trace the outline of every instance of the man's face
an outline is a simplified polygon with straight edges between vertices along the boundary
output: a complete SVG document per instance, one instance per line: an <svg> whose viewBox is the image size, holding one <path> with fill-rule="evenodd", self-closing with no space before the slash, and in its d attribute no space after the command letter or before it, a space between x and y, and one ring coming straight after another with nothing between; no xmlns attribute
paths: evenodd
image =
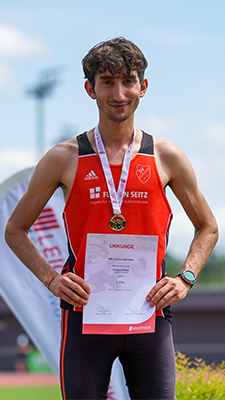
<svg viewBox="0 0 225 400"><path fill-rule="evenodd" d="M120 122L127 120L131 116L132 116L139 103L139 99L143 96L147 88L146 79L141 87L137 71L131 71L130 75L121 73L112 75L108 70L101 73L97 73L95 77L95 82L94 93L91 97L96 99L100 114L100 117L104 118L105 117L113 121Z"/></svg>

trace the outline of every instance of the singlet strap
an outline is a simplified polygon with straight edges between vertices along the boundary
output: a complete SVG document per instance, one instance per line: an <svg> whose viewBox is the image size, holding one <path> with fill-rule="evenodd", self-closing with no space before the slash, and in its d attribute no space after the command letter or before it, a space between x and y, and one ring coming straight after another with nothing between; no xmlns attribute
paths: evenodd
<svg viewBox="0 0 225 400"><path fill-rule="evenodd" d="M153 155L154 155L154 146L153 139L152 135L149 134L143 131L143 135L140 149L138 153Z"/></svg>
<svg viewBox="0 0 225 400"><path fill-rule="evenodd" d="M88 139L86 132L84 132L76 137L78 141L79 147L79 156L87 155L91 154L95 154L95 153Z"/></svg>
<svg viewBox="0 0 225 400"><path fill-rule="evenodd" d="M77 136L77 138L79 146L79 156L87 155L91 154L95 154L95 153L88 139L86 132L83 133ZM149 134L142 130L143 134L143 135L140 149L138 153L145 154L154 155L154 148L153 139L152 135Z"/></svg>

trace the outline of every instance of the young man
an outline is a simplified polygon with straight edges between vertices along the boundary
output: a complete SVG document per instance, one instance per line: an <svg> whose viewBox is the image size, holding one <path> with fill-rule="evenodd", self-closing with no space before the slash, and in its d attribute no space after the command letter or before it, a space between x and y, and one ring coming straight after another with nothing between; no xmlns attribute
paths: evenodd
<svg viewBox="0 0 225 400"><path fill-rule="evenodd" d="M148 62L136 45L121 37L98 44L83 58L83 67L86 79L85 88L91 99L96 100L99 111L99 122L97 127L71 140L58 144L45 155L38 164L30 181L29 187L10 218L6 230L6 242L27 267L57 296L61 298L62 314L62 338L60 364L63 399L106 399L112 364L117 356L122 363L131 399L173 399L175 388L175 362L170 320L170 304L185 297L211 253L217 240L218 232L216 221L205 199L199 189L192 166L182 151L171 142L155 138L134 127L134 113L148 86L148 81L143 77ZM150 308L156 306L156 326L155 333L120 335L82 335L82 308L87 304L91 291L84 279L84 269L87 234L122 235L152 235L158 237L156 283L146 296ZM62 187L66 203L64 217L69 246L69 257L64 266L62 275L57 275L48 263L43 259L30 239L27 233L58 186ZM164 257L172 214L163 189L170 187L184 208L195 229L195 233L187 257L182 266L182 273L173 278L166 276ZM125 198L123 189L131 196ZM92 201L90 197L96 197L100 201ZM122 170L122 179L123 185L119 185Z"/></svg>

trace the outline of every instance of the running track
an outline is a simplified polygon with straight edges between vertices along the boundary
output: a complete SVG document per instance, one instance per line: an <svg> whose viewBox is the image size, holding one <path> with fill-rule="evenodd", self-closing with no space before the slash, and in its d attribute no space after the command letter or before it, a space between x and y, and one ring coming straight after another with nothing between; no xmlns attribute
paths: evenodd
<svg viewBox="0 0 225 400"><path fill-rule="evenodd" d="M36 386L43 385L59 385L59 380L57 376L58 375L50 374L52 373L48 374L16 373L0 373L0 386L33 386L38 385Z"/></svg>

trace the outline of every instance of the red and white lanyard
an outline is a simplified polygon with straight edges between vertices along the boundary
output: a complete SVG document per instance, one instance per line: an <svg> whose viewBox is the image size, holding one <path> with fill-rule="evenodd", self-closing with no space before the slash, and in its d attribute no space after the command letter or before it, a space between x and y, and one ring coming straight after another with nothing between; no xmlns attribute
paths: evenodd
<svg viewBox="0 0 225 400"><path fill-rule="evenodd" d="M94 131L94 134L97 148L101 162L108 188L111 202L113 209L113 214L121 214L121 207L128 176L132 154L133 146L136 134L136 129L134 126L133 139L131 143L128 148L124 157L120 180L117 193L116 191L114 182L109 164L104 145L102 140L101 135L97 126Z"/></svg>

